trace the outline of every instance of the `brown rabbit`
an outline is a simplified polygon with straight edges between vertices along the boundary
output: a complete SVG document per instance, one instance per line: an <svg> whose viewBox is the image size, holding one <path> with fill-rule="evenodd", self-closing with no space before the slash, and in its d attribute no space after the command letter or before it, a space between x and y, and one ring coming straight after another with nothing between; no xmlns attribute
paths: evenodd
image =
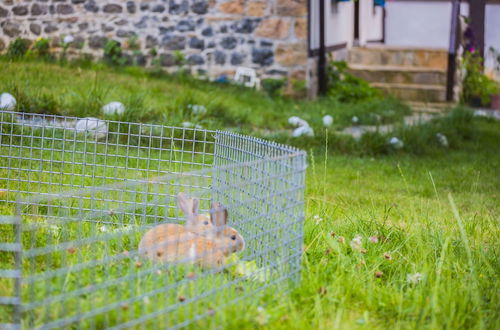
<svg viewBox="0 0 500 330"><path fill-rule="evenodd" d="M243 237L233 228L226 226L228 214L227 210L219 203L212 203L210 216L198 214L198 206L199 202L195 199L189 199L183 194L178 195L178 206L184 213L186 217L186 226L171 224L163 224L150 229L144 236L139 245L139 253L154 261L195 263L205 267L213 267L222 266L227 256L232 253L243 250L245 245Z"/></svg>

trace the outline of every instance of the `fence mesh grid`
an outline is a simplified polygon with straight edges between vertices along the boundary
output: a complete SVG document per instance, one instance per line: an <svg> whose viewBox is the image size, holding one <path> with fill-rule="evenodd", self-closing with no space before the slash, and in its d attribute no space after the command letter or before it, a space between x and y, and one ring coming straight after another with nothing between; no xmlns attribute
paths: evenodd
<svg viewBox="0 0 500 330"><path fill-rule="evenodd" d="M246 297L277 288L285 290L299 279L303 234L305 170L305 154L293 148L229 132L102 120L19 113L1 111L0 116L0 299L0 328L115 328L148 327L177 328L223 322L224 311L236 307L235 303L249 301ZM186 256L177 251L175 261L161 262L159 250L154 250L154 258L147 258L138 248L145 234L165 224L179 224L178 230L183 232L186 217L176 204L180 192L199 201L199 214L215 223L222 212L214 212L213 202L219 202L228 215L226 226L214 227L213 235L228 243L211 245L212 236L194 235L202 243L203 251L192 253L195 245L186 238L188 248ZM232 258L235 235L223 236L232 228L244 239L244 245L238 245L238 258ZM218 260L208 266L196 261ZM180 249L182 242L178 239L174 248Z"/></svg>

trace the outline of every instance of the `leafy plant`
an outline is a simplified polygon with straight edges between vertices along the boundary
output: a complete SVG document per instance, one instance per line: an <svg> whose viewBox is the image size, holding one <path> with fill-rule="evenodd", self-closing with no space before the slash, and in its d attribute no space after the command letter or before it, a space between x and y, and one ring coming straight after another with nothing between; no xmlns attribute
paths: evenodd
<svg viewBox="0 0 500 330"><path fill-rule="evenodd" d="M32 47L33 54L37 57L43 59L48 60L53 58L52 54L50 52L50 40L46 38L38 38L35 42Z"/></svg>
<svg viewBox="0 0 500 330"><path fill-rule="evenodd" d="M181 67L187 63L187 61L185 55L181 51L177 50L178 51L174 51L173 56L174 54L174 58L175 64L181 66Z"/></svg>
<svg viewBox="0 0 500 330"><path fill-rule="evenodd" d="M498 87L496 82L485 75L483 69L484 59L476 52L466 52L463 59L463 66L466 73L463 82L463 89L461 98L463 103L479 106L485 106L489 104L491 99L491 95L498 93Z"/></svg>
<svg viewBox="0 0 500 330"><path fill-rule="evenodd" d="M262 88L269 96L274 97L281 95L283 88L284 87L286 83L286 79L283 78L281 79L266 78L261 81Z"/></svg>
<svg viewBox="0 0 500 330"><path fill-rule="evenodd" d="M500 73L500 52L495 49L494 47L490 47L489 50L494 62L494 69L499 75Z"/></svg>
<svg viewBox="0 0 500 330"><path fill-rule="evenodd" d="M104 47L104 61L108 64L114 66L121 66L125 65L127 60L123 55L123 51L119 42L115 40L108 40Z"/></svg>
<svg viewBox="0 0 500 330"><path fill-rule="evenodd" d="M348 66L345 61L330 61L327 67L327 74L329 89L328 94L342 102L357 102L373 98L381 97L381 93L376 89L372 87L365 81L347 72Z"/></svg>
<svg viewBox="0 0 500 330"><path fill-rule="evenodd" d="M30 45L30 41L26 39L23 39L18 37L13 41L10 43L7 52L7 57L8 57L12 59L18 59L24 57L27 52L28 52Z"/></svg>

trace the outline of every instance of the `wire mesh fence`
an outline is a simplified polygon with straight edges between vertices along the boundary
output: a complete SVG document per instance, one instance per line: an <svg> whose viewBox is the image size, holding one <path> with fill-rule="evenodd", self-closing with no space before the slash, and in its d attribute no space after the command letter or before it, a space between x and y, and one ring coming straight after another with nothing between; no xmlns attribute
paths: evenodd
<svg viewBox="0 0 500 330"><path fill-rule="evenodd" d="M285 290L299 280L303 236L305 169L305 153L293 148L229 132L102 120L27 114L1 111L0 117L0 328L115 328L148 327L175 328L222 323L226 311L251 300L245 298L273 290Z"/></svg>

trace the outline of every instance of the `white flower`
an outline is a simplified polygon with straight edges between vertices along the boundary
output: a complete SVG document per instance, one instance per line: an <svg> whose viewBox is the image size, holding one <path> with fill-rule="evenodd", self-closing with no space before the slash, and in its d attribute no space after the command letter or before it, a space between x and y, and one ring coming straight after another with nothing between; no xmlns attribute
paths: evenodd
<svg viewBox="0 0 500 330"><path fill-rule="evenodd" d="M288 123L293 126L304 127L309 127L309 126L308 122L301 118L296 116L293 116L288 119Z"/></svg>
<svg viewBox="0 0 500 330"><path fill-rule="evenodd" d="M104 225L102 225L99 229L100 232L107 232L108 230L106 226Z"/></svg>
<svg viewBox="0 0 500 330"><path fill-rule="evenodd" d="M313 218L313 221L314 219L317 225L321 222L323 221L323 217L322 219L319 215L315 215Z"/></svg>
<svg viewBox="0 0 500 330"><path fill-rule="evenodd" d="M357 116L353 116L352 118L352 122L353 124L357 124L359 122L359 118Z"/></svg>
<svg viewBox="0 0 500 330"><path fill-rule="evenodd" d="M403 141L396 137L392 137L389 141L389 144L395 148L395 149L399 149L403 148L404 144Z"/></svg>
<svg viewBox="0 0 500 330"><path fill-rule="evenodd" d="M269 319L269 315L268 314L264 308L259 306L257 309L257 316L255 317L255 321L260 325L262 326L268 323Z"/></svg>
<svg viewBox="0 0 500 330"><path fill-rule="evenodd" d="M15 97L11 94L7 93L4 93L0 94L0 110L12 111L14 110L16 105L16 101Z"/></svg>
<svg viewBox="0 0 500 330"><path fill-rule="evenodd" d="M443 134L441 133L437 133L436 136L437 139L440 144L444 147L448 147L449 145L447 137Z"/></svg>
<svg viewBox="0 0 500 330"><path fill-rule="evenodd" d="M379 240L377 236L371 236L369 239L370 243L374 243L374 244L379 242Z"/></svg>
<svg viewBox="0 0 500 330"><path fill-rule="evenodd" d="M293 131L292 136L294 137L307 136L311 137L314 136L314 132L312 128L308 126L300 126Z"/></svg>
<svg viewBox="0 0 500 330"><path fill-rule="evenodd" d="M48 228L51 234L55 236L56 235L58 235L61 229L62 228L56 225L50 225Z"/></svg>
<svg viewBox="0 0 500 330"><path fill-rule="evenodd" d="M325 127L328 127L332 125L333 123L333 117L330 115L325 115L323 118L323 123Z"/></svg>
<svg viewBox="0 0 500 330"><path fill-rule="evenodd" d="M194 105L190 104L186 107L191 110L193 114L205 114L207 112L207 108L205 106L201 105Z"/></svg>
<svg viewBox="0 0 500 330"><path fill-rule="evenodd" d="M362 249L362 237L358 235L351 240L350 245L352 249L358 251Z"/></svg>
<svg viewBox="0 0 500 330"><path fill-rule="evenodd" d="M64 43L67 44L72 43L74 41L74 37L70 35L66 35L63 40Z"/></svg>
<svg viewBox="0 0 500 330"><path fill-rule="evenodd" d="M184 122L183 121L182 126L186 128L191 128L202 129L202 126L197 124L195 124L191 122Z"/></svg>
<svg viewBox="0 0 500 330"><path fill-rule="evenodd" d="M121 102L115 101L113 102L111 102L103 106L101 110L105 115L113 115L117 114L118 115L122 115L125 111L125 106Z"/></svg>
<svg viewBox="0 0 500 330"><path fill-rule="evenodd" d="M422 274L417 272L418 273L412 274L408 274L407 277L407 282L411 284L417 284L424 279Z"/></svg>

